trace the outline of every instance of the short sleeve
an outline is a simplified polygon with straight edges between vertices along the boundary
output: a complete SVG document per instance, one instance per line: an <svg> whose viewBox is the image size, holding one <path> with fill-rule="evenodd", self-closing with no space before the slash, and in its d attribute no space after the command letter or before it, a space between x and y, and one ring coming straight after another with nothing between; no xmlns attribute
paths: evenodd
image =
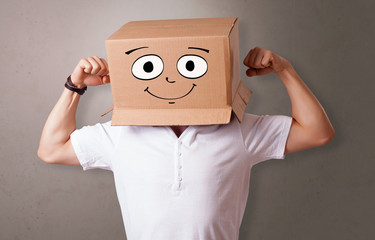
<svg viewBox="0 0 375 240"><path fill-rule="evenodd" d="M77 157L84 170L99 168L107 170L112 170L111 165L111 158L114 153L116 140L119 134L119 129L113 129L117 127L111 126L110 121L104 124L100 123L90 126L86 126L80 129L75 130L70 136L71 142Z"/></svg>
<svg viewBox="0 0 375 240"><path fill-rule="evenodd" d="M285 149L286 143L289 133L292 121L292 118L288 116L276 115L264 115L260 116L249 114L245 114L244 118L241 124L240 123L244 144L246 149L251 157L252 164L254 165L262 161L273 159L285 159Z"/></svg>

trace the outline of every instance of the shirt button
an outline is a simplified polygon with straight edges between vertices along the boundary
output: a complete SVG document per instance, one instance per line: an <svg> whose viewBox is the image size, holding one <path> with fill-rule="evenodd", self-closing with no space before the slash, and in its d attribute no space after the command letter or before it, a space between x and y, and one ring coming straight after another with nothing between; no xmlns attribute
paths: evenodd
<svg viewBox="0 0 375 240"><path fill-rule="evenodd" d="M182 154L183 153L179 152L179 156L182 156Z"/></svg>
<svg viewBox="0 0 375 240"><path fill-rule="evenodd" d="M180 176L178 179L181 183L182 179Z"/></svg>
<svg viewBox="0 0 375 240"><path fill-rule="evenodd" d="M182 169L182 165L179 165L178 168L181 169Z"/></svg>

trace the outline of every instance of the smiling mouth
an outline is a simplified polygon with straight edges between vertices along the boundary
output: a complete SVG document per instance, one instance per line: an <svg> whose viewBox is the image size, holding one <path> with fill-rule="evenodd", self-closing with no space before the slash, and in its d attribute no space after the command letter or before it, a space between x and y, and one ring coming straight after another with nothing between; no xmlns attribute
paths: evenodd
<svg viewBox="0 0 375 240"><path fill-rule="evenodd" d="M192 88L184 95L179 97L173 98L166 98L158 96L154 94L149 91L149 87L146 87L146 89L144 91L148 93L152 96L160 99L167 100L175 100L180 99L185 97L193 91L194 87L198 86L197 85L193 83L192 86ZM172 104L175 102L170 102L170 104Z"/></svg>

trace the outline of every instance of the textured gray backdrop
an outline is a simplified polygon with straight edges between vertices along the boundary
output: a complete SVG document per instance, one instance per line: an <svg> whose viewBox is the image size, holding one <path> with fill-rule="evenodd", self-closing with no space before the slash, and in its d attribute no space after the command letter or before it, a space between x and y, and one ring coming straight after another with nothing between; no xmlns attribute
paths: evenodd
<svg viewBox="0 0 375 240"><path fill-rule="evenodd" d="M375 83L373 75L375 52L375 2L371 0L344 1L336 0L198 0L182 1L170 0L114 1L84 1L2 0L0 11L0 65L1 71L0 118L1 122L0 145L1 157L0 180L0 239L76 240L91 239L126 239L111 172L96 170L83 172L81 168L46 164L38 159L36 154L42 128L47 117L62 91L64 82L80 58L95 55L105 57L104 40L124 23L133 20L239 16L241 55L242 60L249 49L258 46L272 50L290 60L297 71L322 103L336 130L336 137L326 146L288 155L285 160L272 160L256 165L252 170L249 199L241 229L240 240L272 239L285 240L355 240L375 239L375 168L374 123ZM242 78L254 93L246 111L258 114L291 114L289 99L283 86L275 75L248 79L242 67ZM112 103L110 86L89 89L82 99L78 112L78 126L110 120L110 116L99 117Z"/></svg>

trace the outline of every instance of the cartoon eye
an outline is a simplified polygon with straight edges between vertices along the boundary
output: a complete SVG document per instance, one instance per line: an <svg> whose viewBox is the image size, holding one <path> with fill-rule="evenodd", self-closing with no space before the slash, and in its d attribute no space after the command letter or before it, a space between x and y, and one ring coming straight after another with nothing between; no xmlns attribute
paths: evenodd
<svg viewBox="0 0 375 240"><path fill-rule="evenodd" d="M141 80L151 80L159 76L163 71L163 62L162 60L159 56L151 54L149 55L145 55L141 57L140 57L133 63L132 68L132 74L137 78Z"/></svg>
<svg viewBox="0 0 375 240"><path fill-rule="evenodd" d="M184 77L191 79L195 79L200 77L204 75L207 71L208 67L207 63L205 59L197 55L184 55L178 60L177 64L177 68L180 74Z"/></svg>

